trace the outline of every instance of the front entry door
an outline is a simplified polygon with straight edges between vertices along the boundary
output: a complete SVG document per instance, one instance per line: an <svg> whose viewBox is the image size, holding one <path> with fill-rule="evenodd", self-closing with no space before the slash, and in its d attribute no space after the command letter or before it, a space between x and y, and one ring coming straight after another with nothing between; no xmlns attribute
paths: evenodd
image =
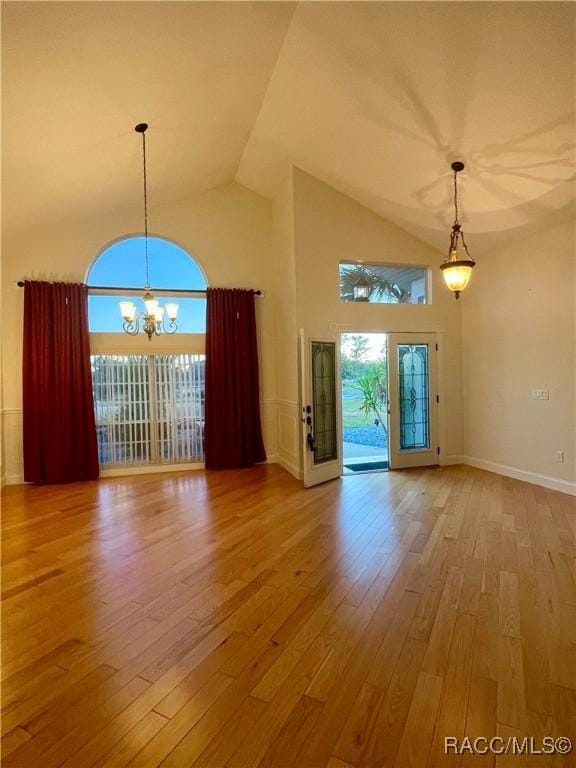
<svg viewBox="0 0 576 768"><path fill-rule="evenodd" d="M301 391L302 395L301 408L304 484L308 487L340 477L342 473L341 419L340 374L339 347L336 336L321 337L308 335L302 330L300 336L301 364Z"/></svg>
<svg viewBox="0 0 576 768"><path fill-rule="evenodd" d="M390 333L389 338L390 448L390 469L434 465L438 464L437 363L437 343L435 334L409 333Z"/></svg>

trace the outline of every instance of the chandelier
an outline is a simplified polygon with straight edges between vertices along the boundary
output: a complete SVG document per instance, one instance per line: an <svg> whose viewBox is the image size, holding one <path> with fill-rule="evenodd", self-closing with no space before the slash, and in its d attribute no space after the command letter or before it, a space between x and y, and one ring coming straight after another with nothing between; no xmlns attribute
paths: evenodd
<svg viewBox="0 0 576 768"><path fill-rule="evenodd" d="M177 329L177 316L179 307L178 303L166 303L165 307L160 306L159 302L152 293L149 281L148 225L147 175L146 168L146 147L145 134L149 124L141 123L135 126L135 132L142 134L143 172L144 209L144 233L145 276L144 293L142 299L145 306L145 311L138 311L132 301L123 301L119 303L123 322L123 330L130 335L137 335L142 327L143 332L147 334L149 341L154 336L162 333L171 334L175 333ZM168 320L168 327L166 323L166 316Z"/></svg>
<svg viewBox="0 0 576 768"><path fill-rule="evenodd" d="M449 253L444 262L440 267L447 287L454 292L455 298L458 299L461 291L465 289L470 279L475 262L470 255L464 238L464 234L459 220L457 178L457 174L465 168L464 163L456 161L451 164L454 175L454 200L455 216L450 237ZM458 251L459 240L466 255L459 256Z"/></svg>

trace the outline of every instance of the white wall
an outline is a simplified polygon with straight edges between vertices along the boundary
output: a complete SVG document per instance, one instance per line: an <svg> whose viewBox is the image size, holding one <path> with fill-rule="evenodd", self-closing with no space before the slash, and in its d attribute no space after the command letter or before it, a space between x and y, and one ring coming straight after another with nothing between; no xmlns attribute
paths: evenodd
<svg viewBox="0 0 576 768"><path fill-rule="evenodd" d="M460 305L443 285L439 265L445 256L398 227L384 220L352 199L300 170L294 169L294 207L298 326L318 332L334 329L360 331L405 331L438 332L441 345L441 398L440 415L446 430L439 435L442 458L447 461L458 461L463 449L460 311ZM432 287L432 301L429 305L356 303L339 301L339 264L341 260L358 260L418 265L431 267Z"/></svg>
<svg viewBox="0 0 576 768"><path fill-rule="evenodd" d="M537 234L479 259L469 287L462 297L465 405L464 430L467 461L483 467L566 491L576 491L575 442L576 429L575 406L575 241L573 224L568 224ZM545 401L531 399L533 388L549 389L550 399ZM556 451L564 451L565 463L556 462Z"/></svg>
<svg viewBox="0 0 576 768"><path fill-rule="evenodd" d="M256 301L260 351L261 400L264 437L267 452L273 460L276 455L276 401L275 332L273 269L270 256L272 209L271 202L234 183L196 196L161 206L151 204L151 228L153 233L174 241L196 258L205 271L210 285L222 287L251 287L263 289L266 295ZM3 418L5 433L5 478L7 482L22 482L22 416L21 375L23 291L15 283L23 278L82 281L92 261L112 240L141 231L141 206L136 206L106 213L91 211L75 222L55 221L50 229L34 227L34 221L24 230L5 234L3 238L2 338L3 344Z"/></svg>

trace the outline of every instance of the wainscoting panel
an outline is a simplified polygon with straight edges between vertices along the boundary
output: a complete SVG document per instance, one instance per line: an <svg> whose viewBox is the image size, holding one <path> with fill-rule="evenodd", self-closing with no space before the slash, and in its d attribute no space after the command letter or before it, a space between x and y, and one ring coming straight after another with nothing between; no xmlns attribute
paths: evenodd
<svg viewBox="0 0 576 768"><path fill-rule="evenodd" d="M277 404L275 399L263 399L261 402L261 418L263 437L268 463L275 463L277 459L278 448L277 447Z"/></svg>
<svg viewBox="0 0 576 768"><path fill-rule="evenodd" d="M294 476L300 479L302 475L300 455L300 431L299 408L298 403L291 401L277 399L278 427L278 463Z"/></svg>
<svg viewBox="0 0 576 768"><path fill-rule="evenodd" d="M20 484L24 482L23 471L23 418L22 409L3 409L2 415L3 455L2 482L7 485ZM263 436L269 463L281 462L278 455L277 440L277 403L275 399L261 400L261 413ZM293 454L289 454L289 464L293 459ZM287 470L294 474L293 470L286 465ZM296 470L298 460L296 454Z"/></svg>
<svg viewBox="0 0 576 768"><path fill-rule="evenodd" d="M23 483L23 414L22 409L12 409L8 408L3 410L2 426L3 428L3 457L4 461L3 474L3 481L8 485Z"/></svg>
<svg viewBox="0 0 576 768"><path fill-rule="evenodd" d="M300 453L300 425L298 404L292 401L268 399L261 402L261 410L264 440L269 463L278 463L300 480L302 476ZM7 485L23 484L23 458L22 435L23 420L22 409L7 408L2 411L3 453L4 462L2 480ZM461 463L576 496L576 485L572 482L506 466L468 456L447 456L443 463L449 465Z"/></svg>

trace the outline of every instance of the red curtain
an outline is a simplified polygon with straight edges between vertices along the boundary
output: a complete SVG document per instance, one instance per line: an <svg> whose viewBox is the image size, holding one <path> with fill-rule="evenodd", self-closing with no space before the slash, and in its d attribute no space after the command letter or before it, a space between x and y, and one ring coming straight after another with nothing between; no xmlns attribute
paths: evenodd
<svg viewBox="0 0 576 768"><path fill-rule="evenodd" d="M87 308L87 289L85 285L26 281L24 306L23 395L24 442L24 477L27 482L40 483L59 483L97 479L99 472L96 433L92 389Z"/></svg>
<svg viewBox="0 0 576 768"><path fill-rule="evenodd" d="M207 469L224 469L246 467L266 460L261 429L259 393L259 378L254 293L250 290L228 289L207 289L206 369L205 378L205 445L206 465Z"/></svg>

